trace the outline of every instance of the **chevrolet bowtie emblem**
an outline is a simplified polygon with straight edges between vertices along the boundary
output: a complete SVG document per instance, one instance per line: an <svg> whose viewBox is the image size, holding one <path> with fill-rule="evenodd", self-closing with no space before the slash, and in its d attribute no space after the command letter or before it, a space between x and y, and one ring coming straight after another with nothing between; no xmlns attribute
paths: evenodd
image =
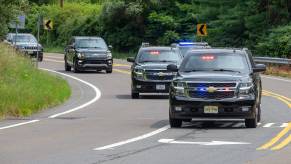
<svg viewBox="0 0 291 164"><path fill-rule="evenodd" d="M212 87L208 87L207 90L207 92L212 93L213 93L218 90L216 88L211 86Z"/></svg>
<svg viewBox="0 0 291 164"><path fill-rule="evenodd" d="M165 73L161 72L160 73L159 71L158 76L165 76Z"/></svg>

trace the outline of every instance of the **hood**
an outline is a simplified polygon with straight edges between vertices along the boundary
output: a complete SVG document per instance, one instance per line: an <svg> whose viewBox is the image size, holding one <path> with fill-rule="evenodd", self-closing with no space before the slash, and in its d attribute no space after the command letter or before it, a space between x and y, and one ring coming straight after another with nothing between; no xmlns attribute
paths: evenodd
<svg viewBox="0 0 291 164"><path fill-rule="evenodd" d="M31 46L36 47L39 45L37 43L27 42L16 42L16 46ZM40 43L39 46L41 46Z"/></svg>
<svg viewBox="0 0 291 164"><path fill-rule="evenodd" d="M248 81L250 80L250 76L249 75L245 73L229 72L197 72L183 73L179 72L179 76L177 78L182 80L185 81L197 81L216 82L241 81Z"/></svg>
<svg viewBox="0 0 291 164"><path fill-rule="evenodd" d="M83 53L85 56L85 58L92 59L106 59L108 58L107 54L108 55L109 52L110 54L110 51L102 49L77 49L75 50L79 53Z"/></svg>
<svg viewBox="0 0 291 164"><path fill-rule="evenodd" d="M167 70L167 66L171 64L177 64L177 62L150 62L146 63L142 63L138 64L138 68L139 67L143 69L150 70L159 69L163 70Z"/></svg>

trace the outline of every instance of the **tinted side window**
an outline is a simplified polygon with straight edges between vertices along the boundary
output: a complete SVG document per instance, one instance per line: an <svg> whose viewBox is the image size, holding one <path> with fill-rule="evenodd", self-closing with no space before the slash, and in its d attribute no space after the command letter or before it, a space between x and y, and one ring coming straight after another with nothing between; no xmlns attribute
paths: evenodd
<svg viewBox="0 0 291 164"><path fill-rule="evenodd" d="M247 51L248 57L252 67L255 67L255 63L253 59L251 51L247 50L246 53Z"/></svg>

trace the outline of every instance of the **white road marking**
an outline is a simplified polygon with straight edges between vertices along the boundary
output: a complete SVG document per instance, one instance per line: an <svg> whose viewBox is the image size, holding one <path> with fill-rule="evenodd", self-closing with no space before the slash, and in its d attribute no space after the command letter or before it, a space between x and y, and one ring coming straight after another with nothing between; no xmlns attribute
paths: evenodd
<svg viewBox="0 0 291 164"><path fill-rule="evenodd" d="M291 80L280 78L270 76L264 75L262 77L271 79L276 80L287 82L291 83Z"/></svg>
<svg viewBox="0 0 291 164"><path fill-rule="evenodd" d="M64 60L64 57L58 56L50 56L46 55L43 57L47 58L58 59Z"/></svg>
<svg viewBox="0 0 291 164"><path fill-rule="evenodd" d="M20 126L33 123L40 121L41 120L33 120L25 122L24 122L11 125L2 127L0 127L0 131L1 130L7 129Z"/></svg>
<svg viewBox="0 0 291 164"><path fill-rule="evenodd" d="M199 145L210 146L227 145L240 145L249 144L251 143L243 142L237 142L223 141L219 141L203 142L197 142L181 141L176 141L173 139L161 139L157 142L163 143L174 144L182 144Z"/></svg>
<svg viewBox="0 0 291 164"><path fill-rule="evenodd" d="M60 116L63 115L79 110L88 106L92 104L98 100L99 98L100 100L101 95L101 91L96 87L92 84L90 83L73 76L62 73L55 71L47 69L41 68L40 69L51 72L62 75L63 76L65 76L71 78L87 85L92 88L95 92L95 97L91 100L88 102L84 104L69 110L67 110L67 111L52 115L47 118L55 118Z"/></svg>
<svg viewBox="0 0 291 164"><path fill-rule="evenodd" d="M284 128L286 127L290 124L287 123L281 123L283 124L279 127Z"/></svg>
<svg viewBox="0 0 291 164"><path fill-rule="evenodd" d="M152 132L130 139L116 143L101 147L99 147L92 150L102 150L113 149L113 148L121 146L127 144L141 140L145 139L160 133L169 129L171 127L169 125L165 126Z"/></svg>
<svg viewBox="0 0 291 164"><path fill-rule="evenodd" d="M263 126L265 128L267 128L273 126L275 123L268 123Z"/></svg>

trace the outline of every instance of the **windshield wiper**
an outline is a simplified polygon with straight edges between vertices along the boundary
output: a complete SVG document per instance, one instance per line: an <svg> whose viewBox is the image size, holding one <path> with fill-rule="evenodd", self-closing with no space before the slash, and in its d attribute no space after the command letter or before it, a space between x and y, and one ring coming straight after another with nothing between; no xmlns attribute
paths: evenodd
<svg viewBox="0 0 291 164"><path fill-rule="evenodd" d="M158 62L160 61L148 60L143 60L145 61L140 61L140 63L153 62Z"/></svg>
<svg viewBox="0 0 291 164"><path fill-rule="evenodd" d="M174 62L176 61L166 60L161 60L159 61L157 62Z"/></svg>
<svg viewBox="0 0 291 164"><path fill-rule="evenodd" d="M80 48L84 48L82 49L88 48L92 48L90 49L95 48L101 49L101 47L77 47Z"/></svg>
<svg viewBox="0 0 291 164"><path fill-rule="evenodd" d="M233 72L242 73L240 71L227 69L215 69L210 71L214 71L227 72Z"/></svg>
<svg viewBox="0 0 291 164"><path fill-rule="evenodd" d="M194 70L189 70L183 71L187 73L190 72L194 72L203 71L207 71L205 70L193 69Z"/></svg>

